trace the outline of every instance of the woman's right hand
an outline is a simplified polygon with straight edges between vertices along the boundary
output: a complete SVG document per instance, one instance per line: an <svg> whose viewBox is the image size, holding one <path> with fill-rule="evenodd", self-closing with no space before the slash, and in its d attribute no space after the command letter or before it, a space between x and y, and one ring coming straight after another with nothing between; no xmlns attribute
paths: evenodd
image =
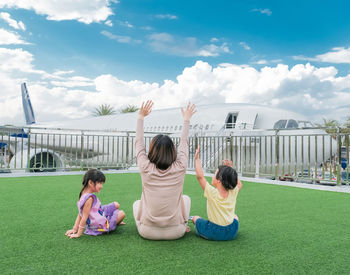
<svg viewBox="0 0 350 275"><path fill-rule="evenodd" d="M152 110L153 104L154 104L151 100L147 100L147 101L145 104L143 101L139 111L139 116L141 116L143 118L150 114Z"/></svg>
<svg viewBox="0 0 350 275"><path fill-rule="evenodd" d="M192 104L189 102L187 106L186 110L183 108L181 108L181 110L184 120L188 120L189 121L194 113L196 112L196 106L193 104Z"/></svg>

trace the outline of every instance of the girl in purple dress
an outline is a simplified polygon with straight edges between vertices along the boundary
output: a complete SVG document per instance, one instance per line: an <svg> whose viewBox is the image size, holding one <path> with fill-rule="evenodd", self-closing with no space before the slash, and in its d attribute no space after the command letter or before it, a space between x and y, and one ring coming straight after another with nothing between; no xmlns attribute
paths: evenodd
<svg viewBox="0 0 350 275"><path fill-rule="evenodd" d="M94 193L99 193L106 179L103 173L96 169L89 169L83 177L82 189L79 195L79 200L77 203L79 213L78 214L73 229L67 231L65 235L71 238L76 238L80 237L85 229L85 234L97 236L98 235L115 230L117 225L125 224L123 221L125 214L123 210L119 210L119 203L115 202L109 203L111 204L101 206L101 203Z"/></svg>

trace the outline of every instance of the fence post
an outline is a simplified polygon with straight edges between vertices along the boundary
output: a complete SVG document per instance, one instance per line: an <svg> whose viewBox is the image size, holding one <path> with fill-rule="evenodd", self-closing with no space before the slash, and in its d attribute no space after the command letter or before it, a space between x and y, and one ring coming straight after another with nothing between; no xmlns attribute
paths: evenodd
<svg viewBox="0 0 350 275"><path fill-rule="evenodd" d="M338 157L337 168L337 185L341 185L341 153L341 148L342 144L341 140L340 127L338 127L337 130L337 153Z"/></svg>
<svg viewBox="0 0 350 275"><path fill-rule="evenodd" d="M31 134L31 130L32 129L28 128L28 140L27 149L28 147L27 152L27 171L31 172L30 171L30 147L31 149L30 142ZM21 168L22 170L22 167Z"/></svg>
<svg viewBox="0 0 350 275"><path fill-rule="evenodd" d="M255 178L259 178L260 164L260 141L261 143L260 137L255 137L255 150L256 154L255 155L256 159L255 166L256 164L255 171Z"/></svg>
<svg viewBox="0 0 350 275"><path fill-rule="evenodd" d="M275 133L275 180L279 179L278 178L279 170L279 137L278 132L280 131L276 130Z"/></svg>
<svg viewBox="0 0 350 275"><path fill-rule="evenodd" d="M83 162L84 156L83 152L84 146L84 133L82 130L81 135L81 147L80 162L80 170L83 170Z"/></svg>
<svg viewBox="0 0 350 275"><path fill-rule="evenodd" d="M126 167L129 167L129 132L127 132L126 145Z"/></svg>

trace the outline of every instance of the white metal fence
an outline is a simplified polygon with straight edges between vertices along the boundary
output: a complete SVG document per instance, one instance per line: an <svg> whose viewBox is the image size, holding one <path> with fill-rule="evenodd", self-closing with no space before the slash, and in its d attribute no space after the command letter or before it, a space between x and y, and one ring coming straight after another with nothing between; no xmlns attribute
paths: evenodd
<svg viewBox="0 0 350 275"><path fill-rule="evenodd" d="M349 133L339 129L333 133L313 134L299 134L295 132L269 131L242 133L226 133L226 136L219 135L205 136L193 135L189 137L189 160L188 169L194 169L194 157L196 148L200 145L201 149L200 157L204 169L208 171L215 171L224 159L232 160L234 167L240 175L251 177L264 177L290 181L295 180L314 183L349 184L350 171L349 166ZM81 131L73 131L69 133L56 129L35 130L31 129L25 132L14 129L2 128L0 132L0 172L9 172L15 170L24 170L29 172L82 170L94 167L105 169L126 169L136 165L134 147L135 133L104 133ZM145 133L145 140L146 150L148 151L150 142L154 134ZM174 142L177 147L180 141L179 137L172 137Z"/></svg>

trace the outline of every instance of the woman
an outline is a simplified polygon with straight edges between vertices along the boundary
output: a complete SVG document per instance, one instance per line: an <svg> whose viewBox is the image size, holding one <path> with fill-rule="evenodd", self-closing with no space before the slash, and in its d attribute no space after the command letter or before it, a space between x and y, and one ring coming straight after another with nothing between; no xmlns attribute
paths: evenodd
<svg viewBox="0 0 350 275"><path fill-rule="evenodd" d="M153 102L148 100L145 105L143 102L139 112L137 123L135 144L136 154L136 159L140 170L142 181L142 191L141 200L136 201L133 206L133 212L139 234L146 239L157 240L168 240L177 239L183 236L188 229L187 225L190 209L191 202L189 197L182 194L184 181L188 160L188 138L190 119L195 112L195 105L189 103L186 109L181 109L184 121L178 153L171 139L165 135L157 135L152 139L148 155L146 153L144 142L143 128L144 118L151 113Z"/></svg>

